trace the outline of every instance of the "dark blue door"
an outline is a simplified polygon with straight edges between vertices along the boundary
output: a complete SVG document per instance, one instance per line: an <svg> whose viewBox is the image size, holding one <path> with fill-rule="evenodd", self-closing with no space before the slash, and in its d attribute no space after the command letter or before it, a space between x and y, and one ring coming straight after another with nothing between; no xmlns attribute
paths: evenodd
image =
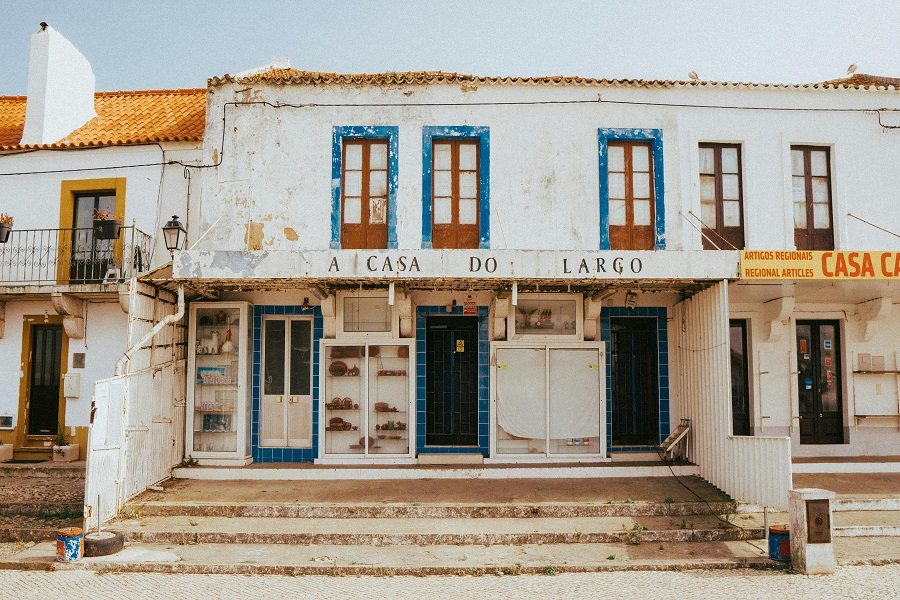
<svg viewBox="0 0 900 600"><path fill-rule="evenodd" d="M658 367L656 319L641 317L611 318L611 342L610 346L611 376L611 414L612 437L611 442L612 446L659 445L659 410Z"/></svg>
<svg viewBox="0 0 900 600"><path fill-rule="evenodd" d="M477 317L451 316L428 316L426 324L426 446L478 446L478 326Z"/></svg>

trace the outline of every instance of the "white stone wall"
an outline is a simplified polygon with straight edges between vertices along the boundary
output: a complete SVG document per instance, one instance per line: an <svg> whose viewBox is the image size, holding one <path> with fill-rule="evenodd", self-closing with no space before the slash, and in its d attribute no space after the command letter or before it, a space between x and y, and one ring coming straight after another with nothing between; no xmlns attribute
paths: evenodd
<svg viewBox="0 0 900 600"><path fill-rule="evenodd" d="M875 113L753 110L630 105L609 103L521 105L493 105L489 103L592 100L685 104L816 109L900 107L900 96L896 92L772 89L659 89L482 85L473 91L452 85L377 87L321 86L268 86L222 85L210 94L204 161L223 160L220 168L203 171L203 194L195 196L201 218L192 225L208 233L197 249L245 249L246 224L251 221L263 224L263 249L328 249L331 231L332 126L352 125L394 125L399 127L398 240L400 249L421 247L422 189L422 127L432 125L466 125L490 127L491 249L595 249L599 247L597 128L658 128L663 130L667 248L672 249L701 249L701 237L678 213L690 210L699 215L698 141L741 143L747 248L792 248L793 242L789 148L791 144L820 144L832 147L832 177L836 243L839 248L892 249L900 247L897 239L847 217L848 210L881 226L900 226L894 206L900 193L900 169L896 169L900 132L881 129ZM224 152L220 155L222 108L226 101L264 101L273 103L320 104L446 103L451 106L311 106L279 109L260 105L227 107ZM455 103L488 103L480 106L459 106Z"/></svg>

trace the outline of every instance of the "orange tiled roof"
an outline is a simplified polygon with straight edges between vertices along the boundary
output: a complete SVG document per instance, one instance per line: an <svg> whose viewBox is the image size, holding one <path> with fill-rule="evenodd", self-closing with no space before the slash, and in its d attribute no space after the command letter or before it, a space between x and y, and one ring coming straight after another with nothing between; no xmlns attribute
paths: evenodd
<svg viewBox="0 0 900 600"><path fill-rule="evenodd" d="M578 86L594 86L644 88L694 87L739 88L830 89L847 88L889 90L900 90L900 80L895 78L871 76L849 78L815 83L795 84L732 82L697 80L608 79L573 76L508 77L480 76L453 72L425 71L345 74L339 73L305 71L294 68L278 68L274 67L243 75L225 75L209 78L208 85L214 86L230 83L249 84L264 83L278 85L362 85L385 86L395 85L468 84Z"/></svg>
<svg viewBox="0 0 900 600"><path fill-rule="evenodd" d="M180 89L176 90L162 90L99 92L95 94L95 109L98 115L62 139L53 143L38 145L20 145L20 140L24 126L26 98L22 96L0 97L0 150L33 149L37 148L58 149L140 144L159 142L193 142L202 140L205 123L206 89Z"/></svg>

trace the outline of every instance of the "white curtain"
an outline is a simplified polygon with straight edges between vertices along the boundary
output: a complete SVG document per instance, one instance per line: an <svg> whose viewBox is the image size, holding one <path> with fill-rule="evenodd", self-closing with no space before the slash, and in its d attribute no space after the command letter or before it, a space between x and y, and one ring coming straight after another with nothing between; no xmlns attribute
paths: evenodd
<svg viewBox="0 0 900 600"><path fill-rule="evenodd" d="M599 418L599 357L595 349L552 349L550 353L550 439L559 439L599 437L600 433ZM530 349L502 348L497 350L497 416L499 426L512 435L523 438L545 439L546 389L545 349L541 348Z"/></svg>

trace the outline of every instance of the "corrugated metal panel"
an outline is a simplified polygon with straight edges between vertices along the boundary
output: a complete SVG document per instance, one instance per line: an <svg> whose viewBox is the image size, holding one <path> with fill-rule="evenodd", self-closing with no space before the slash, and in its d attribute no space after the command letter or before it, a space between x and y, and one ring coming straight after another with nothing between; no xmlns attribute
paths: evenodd
<svg viewBox="0 0 900 600"><path fill-rule="evenodd" d="M673 383L684 408L684 416L691 419L692 433L688 445L688 457L699 465L702 476L737 500L780 509L787 509L787 494L792 484L790 439L785 437L736 437L731 435L731 400L727 285L720 283L678 304L674 312L674 325L671 330L676 363L681 366Z"/></svg>

